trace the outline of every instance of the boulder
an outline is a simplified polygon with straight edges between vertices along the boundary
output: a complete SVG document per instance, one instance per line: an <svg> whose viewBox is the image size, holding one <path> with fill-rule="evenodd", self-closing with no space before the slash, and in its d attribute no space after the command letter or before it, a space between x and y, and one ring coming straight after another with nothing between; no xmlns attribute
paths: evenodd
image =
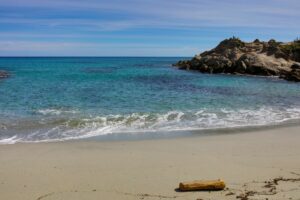
<svg viewBox="0 0 300 200"><path fill-rule="evenodd" d="M283 79L290 81L300 82L300 63L296 63L298 62L294 63L291 67L291 71L282 76Z"/></svg>
<svg viewBox="0 0 300 200"><path fill-rule="evenodd" d="M280 75L283 71L288 71L289 69L288 65L290 65L282 59L277 59L273 57L268 56L264 54L251 53L247 53L240 57L240 58L237 63L238 63L238 68L241 69L245 69L244 72L245 74L259 75L266 76L276 76ZM243 72L242 70L238 70L239 74Z"/></svg>
<svg viewBox="0 0 300 200"><path fill-rule="evenodd" d="M300 69L300 63L294 63L291 67L292 71L294 69Z"/></svg>
<svg viewBox="0 0 300 200"><path fill-rule="evenodd" d="M291 81L300 82L300 69L293 69L292 71L282 78L284 78L286 80Z"/></svg>

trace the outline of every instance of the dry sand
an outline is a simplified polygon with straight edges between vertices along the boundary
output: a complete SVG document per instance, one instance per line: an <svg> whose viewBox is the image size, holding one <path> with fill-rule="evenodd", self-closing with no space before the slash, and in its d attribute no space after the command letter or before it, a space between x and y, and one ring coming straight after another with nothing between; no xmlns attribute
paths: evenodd
<svg viewBox="0 0 300 200"><path fill-rule="evenodd" d="M97 200L102 199L106 200L125 199L194 199L235 199L239 196L248 196L243 199L300 199L300 127L285 127L276 129L242 133L167 139L134 141L105 142L97 141L83 141L48 143L0 145L0 200ZM185 181L201 179L216 179L221 178L226 181L228 189L224 191L212 192L187 192L181 193L175 191L180 181ZM272 179L283 177L276 185ZM269 184L264 181L271 181Z"/></svg>

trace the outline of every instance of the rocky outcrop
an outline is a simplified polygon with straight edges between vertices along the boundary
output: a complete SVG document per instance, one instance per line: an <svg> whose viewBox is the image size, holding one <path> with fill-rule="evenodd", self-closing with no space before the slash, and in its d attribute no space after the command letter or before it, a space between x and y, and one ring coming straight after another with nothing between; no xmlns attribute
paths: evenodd
<svg viewBox="0 0 300 200"><path fill-rule="evenodd" d="M218 73L241 74L271 76L279 76L288 80L296 81L299 76L299 69L291 66L300 66L300 44L299 40L289 43L276 42L274 39L267 42L262 42L257 39L255 41L248 43L244 42L237 38L233 37L234 38L227 39L223 41L215 48L209 51L206 51L192 58L191 60L181 61L175 64L179 69L190 70L197 70L203 73Z"/></svg>
<svg viewBox="0 0 300 200"><path fill-rule="evenodd" d="M287 74L282 77L283 78L290 81L300 82L300 64L296 63L298 64L294 64L291 68L292 68L291 72Z"/></svg>
<svg viewBox="0 0 300 200"><path fill-rule="evenodd" d="M0 71L0 79L9 77L9 73L5 71L1 70Z"/></svg>

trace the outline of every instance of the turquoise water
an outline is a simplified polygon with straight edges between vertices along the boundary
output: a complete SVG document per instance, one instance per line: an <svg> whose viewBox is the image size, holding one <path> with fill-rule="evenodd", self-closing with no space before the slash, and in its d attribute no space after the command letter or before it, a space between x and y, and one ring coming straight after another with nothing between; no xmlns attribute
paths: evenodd
<svg viewBox="0 0 300 200"><path fill-rule="evenodd" d="M5 143L62 140L123 133L137 134L159 132L170 132L178 130L194 130L267 125L277 124L290 120L300 118L300 84L289 82L275 78L237 76L225 75L211 75L179 70L170 65L183 58L122 58L112 57L88 58L0 58L0 69L10 71L11 78L0 80L0 142Z"/></svg>

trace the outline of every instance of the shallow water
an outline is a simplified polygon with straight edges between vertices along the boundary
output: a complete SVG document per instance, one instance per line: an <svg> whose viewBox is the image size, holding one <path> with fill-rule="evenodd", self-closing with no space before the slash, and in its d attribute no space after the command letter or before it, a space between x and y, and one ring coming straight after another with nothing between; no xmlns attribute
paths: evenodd
<svg viewBox="0 0 300 200"><path fill-rule="evenodd" d="M135 134L165 132L171 132L177 130L193 130L270 125L300 118L300 84L285 81L274 78L221 75L211 75L179 70L170 66L182 58L119 58L115 57L89 58L77 57L73 58L0 58L0 69L9 71L12 75L9 79L0 80L0 143L13 143L17 142L63 140L111 134Z"/></svg>

